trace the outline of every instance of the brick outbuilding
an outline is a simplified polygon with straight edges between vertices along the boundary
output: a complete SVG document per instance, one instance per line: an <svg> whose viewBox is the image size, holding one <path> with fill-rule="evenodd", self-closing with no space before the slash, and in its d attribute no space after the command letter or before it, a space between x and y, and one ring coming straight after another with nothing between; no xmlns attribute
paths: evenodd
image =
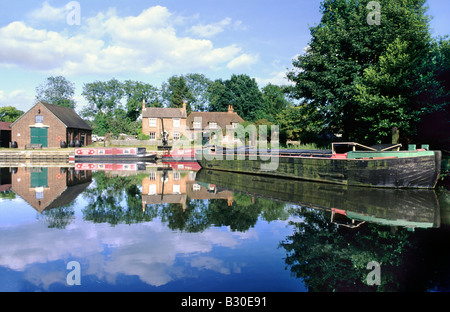
<svg viewBox="0 0 450 312"><path fill-rule="evenodd" d="M81 146L91 145L92 128L72 109L64 107L41 102L37 102L30 110L25 113L10 126L12 131L11 142L17 142L17 148L26 148L27 145L34 144L42 144L42 147L55 148L61 147L61 141L64 141L68 146L70 142L74 143L79 141Z"/></svg>

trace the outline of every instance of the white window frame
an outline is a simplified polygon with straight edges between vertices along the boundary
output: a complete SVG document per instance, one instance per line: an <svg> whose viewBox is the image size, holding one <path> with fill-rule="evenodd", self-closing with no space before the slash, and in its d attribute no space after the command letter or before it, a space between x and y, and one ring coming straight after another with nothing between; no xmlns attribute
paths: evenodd
<svg viewBox="0 0 450 312"><path fill-rule="evenodd" d="M173 118L173 128L180 128L180 118Z"/></svg>
<svg viewBox="0 0 450 312"><path fill-rule="evenodd" d="M173 139L175 140L179 140L180 138L181 137L179 132L173 132Z"/></svg>
<svg viewBox="0 0 450 312"><path fill-rule="evenodd" d="M194 121L193 124L193 128L196 129L201 129L202 126L200 121Z"/></svg>
<svg viewBox="0 0 450 312"><path fill-rule="evenodd" d="M149 132L149 139L151 140L155 140L156 138L156 132Z"/></svg>
<svg viewBox="0 0 450 312"><path fill-rule="evenodd" d="M156 120L158 119L155 118L149 118L149 127L154 127L158 126L155 124L157 124Z"/></svg>
<svg viewBox="0 0 450 312"><path fill-rule="evenodd" d="M209 122L209 128L212 129L217 129L217 123L215 122Z"/></svg>

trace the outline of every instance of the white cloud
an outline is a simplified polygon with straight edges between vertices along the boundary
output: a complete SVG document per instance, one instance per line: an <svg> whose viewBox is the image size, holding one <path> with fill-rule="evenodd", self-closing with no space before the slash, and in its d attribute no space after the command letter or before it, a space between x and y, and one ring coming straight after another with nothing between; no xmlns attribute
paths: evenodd
<svg viewBox="0 0 450 312"><path fill-rule="evenodd" d="M246 68L258 62L259 60L259 54L253 54L255 55L247 54L241 54L241 55L235 58L228 63L227 66L230 69L236 70L239 69Z"/></svg>
<svg viewBox="0 0 450 312"><path fill-rule="evenodd" d="M232 23L232 19L228 17L217 23L207 24L202 24L196 25L191 27L190 32L194 35L206 38L209 38L214 36L224 31L226 26L228 26Z"/></svg>
<svg viewBox="0 0 450 312"><path fill-rule="evenodd" d="M34 102L34 96L29 94L24 90L17 89L19 90L14 90L8 93L6 91L0 90L0 107L11 106L12 106L19 110L24 111L24 112L28 110Z"/></svg>
<svg viewBox="0 0 450 312"><path fill-rule="evenodd" d="M0 266L17 271L25 271L25 278L30 282L46 289L54 283L65 283L67 271L65 265L54 267L46 272L41 271L36 264L57 261L67 264L70 260L80 258L84 259L82 266L85 275L93 275L100 280L105 280L113 284L119 275L123 274L137 276L144 282L150 285L159 286L166 284L171 281L192 274L176 263L177 257L185 255L192 257L192 266L201 269L210 270L224 274L237 271L244 263L230 263L204 254L208 253L216 246L231 248L238 248L244 239L257 239L257 233L251 229L243 236L233 231L216 228L209 228L201 233L181 233L170 230L160 222L156 221L131 226L127 225L116 225L113 232L109 224L97 224L76 220L62 232L58 230L58 235L44 223L26 223L15 226L0 227L1 240L0 247L3 252L0 258ZM109 253L108 258L103 255L107 248Z"/></svg>
<svg viewBox="0 0 450 312"><path fill-rule="evenodd" d="M289 85L293 83L287 79L286 72L287 71L280 71L276 72L271 72L267 78L261 78L256 77L255 79L259 86L263 87L269 84L280 85Z"/></svg>
<svg viewBox="0 0 450 312"><path fill-rule="evenodd" d="M234 44L218 47L210 40L180 36L178 27L183 21L183 17L177 16L165 7L155 6L142 11L139 15L122 17L113 8L91 17L84 17L80 26L65 26L67 30L59 31L35 28L22 21L17 21L0 28L0 65L7 66L15 65L23 69L32 70L54 75L99 74L117 74L129 72L150 74L174 71L180 72L194 70L213 69L226 66L233 69L254 63L255 57L242 52L240 47ZM48 19L53 21L60 20L60 15L66 8L55 8L45 1L41 8L32 12L30 16L36 19L46 14ZM228 18L217 23L218 27L224 27L232 23ZM210 28L205 34L210 35L220 30Z"/></svg>
<svg viewBox="0 0 450 312"><path fill-rule="evenodd" d="M41 22L39 21L48 22L53 22L64 21L66 17L67 11L66 7L59 7L61 8L53 7L51 6L48 1L44 1L39 9L34 10L28 14L28 18L33 22Z"/></svg>

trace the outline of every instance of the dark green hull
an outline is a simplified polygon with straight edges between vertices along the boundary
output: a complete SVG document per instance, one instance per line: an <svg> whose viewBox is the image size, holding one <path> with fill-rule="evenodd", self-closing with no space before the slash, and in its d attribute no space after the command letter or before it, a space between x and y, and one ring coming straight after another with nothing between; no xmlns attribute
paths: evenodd
<svg viewBox="0 0 450 312"><path fill-rule="evenodd" d="M348 153L348 158L343 159L330 157L289 157L281 156L266 162L259 157L254 160L249 159L247 155L245 159L235 154L233 159L228 159L224 156L211 159L211 155L203 156L199 162L202 168L208 169L255 174L277 177L288 178L355 186L395 188L424 188L431 189L435 187L440 173L441 163L441 151L437 151L407 152L369 153L359 152ZM277 162L275 170L263 170L264 165Z"/></svg>
<svg viewBox="0 0 450 312"><path fill-rule="evenodd" d="M264 176L202 169L197 173L196 180L203 183L214 184L218 190L225 189L250 195L256 197L285 202L311 208L335 212L339 211L349 218L379 224L427 228L440 226L440 210L435 190L415 189L388 189L359 187L286 179Z"/></svg>

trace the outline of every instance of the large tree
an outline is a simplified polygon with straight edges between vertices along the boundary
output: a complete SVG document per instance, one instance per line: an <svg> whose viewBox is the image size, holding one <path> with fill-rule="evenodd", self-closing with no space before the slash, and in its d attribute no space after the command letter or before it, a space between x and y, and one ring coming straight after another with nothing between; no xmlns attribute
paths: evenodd
<svg viewBox="0 0 450 312"><path fill-rule="evenodd" d="M228 105L232 105L235 112L245 120L248 121L254 121L259 119L266 118L263 96L261 91L258 86L255 79L243 74L239 75L233 74L230 79L224 81L220 79L213 82L210 86L208 90L210 97L210 102L209 111L217 111L222 112L227 111Z"/></svg>
<svg viewBox="0 0 450 312"><path fill-rule="evenodd" d="M396 126L404 127L407 122L416 120L411 98L404 95L412 92L412 85L405 82L405 73L414 74L414 68L418 66L419 60L427 54L430 41L428 18L425 14L425 0L377 0L378 8L368 5L370 0L324 0L321 6L322 18L319 24L310 28L312 38L305 52L293 61L293 69L288 73L288 77L294 84L291 91L297 98L303 100L305 104L311 106L323 116L323 123L327 131L333 133L342 132L346 139L378 141L385 138L385 133L378 134L380 127L372 129L371 134L361 133L361 126L367 127L367 123L382 123L384 129ZM392 99L396 99L393 109L395 113L389 111L390 119L380 115L380 111L389 109L388 104ZM377 109L378 104L371 102L375 97L384 98L386 102ZM373 15L378 15L380 21L374 23L372 19ZM382 84L390 84L390 90L382 89ZM408 126L403 129L407 132L413 129ZM407 120L403 125L397 120ZM401 84L397 90L396 81ZM408 79L417 79L413 75Z"/></svg>
<svg viewBox="0 0 450 312"><path fill-rule="evenodd" d="M184 102L186 102L187 110L188 115L192 110L190 103L194 101L194 97L186 82L186 79L182 76L173 76L169 78L167 83L163 83L161 90L162 96L166 103L166 106L169 107L181 108Z"/></svg>
<svg viewBox="0 0 450 312"><path fill-rule="evenodd" d="M74 83L70 82L66 78L62 76L52 77L47 78L46 82L36 88L36 99L39 101L70 108L74 109L76 105L74 98L75 90Z"/></svg>
<svg viewBox="0 0 450 312"><path fill-rule="evenodd" d="M161 105L157 88L149 84L143 82L128 80L123 83L123 91L126 98L126 117L132 121L136 121L142 112L142 102L144 101L146 105L154 107L160 107Z"/></svg>
<svg viewBox="0 0 450 312"><path fill-rule="evenodd" d="M1 107L0 110L0 121L7 122L12 122L16 121L19 117L23 115L24 112L16 109L16 108L11 106L7 106L5 107Z"/></svg>

